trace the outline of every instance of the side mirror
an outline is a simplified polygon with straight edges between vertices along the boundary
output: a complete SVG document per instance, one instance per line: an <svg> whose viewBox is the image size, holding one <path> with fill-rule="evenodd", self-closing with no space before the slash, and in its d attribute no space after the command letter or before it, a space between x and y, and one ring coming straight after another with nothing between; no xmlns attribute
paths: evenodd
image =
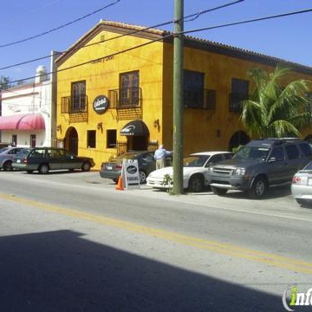
<svg viewBox="0 0 312 312"><path fill-rule="evenodd" d="M276 157L270 157L268 162L270 163L275 162L277 161Z"/></svg>

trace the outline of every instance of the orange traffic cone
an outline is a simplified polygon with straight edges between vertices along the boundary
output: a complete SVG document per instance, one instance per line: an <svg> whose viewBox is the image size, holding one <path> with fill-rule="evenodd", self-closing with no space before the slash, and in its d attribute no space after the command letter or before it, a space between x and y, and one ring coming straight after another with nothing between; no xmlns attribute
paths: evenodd
<svg viewBox="0 0 312 312"><path fill-rule="evenodd" d="M116 190L124 190L122 181L122 177L120 176L119 175L118 182L116 188Z"/></svg>

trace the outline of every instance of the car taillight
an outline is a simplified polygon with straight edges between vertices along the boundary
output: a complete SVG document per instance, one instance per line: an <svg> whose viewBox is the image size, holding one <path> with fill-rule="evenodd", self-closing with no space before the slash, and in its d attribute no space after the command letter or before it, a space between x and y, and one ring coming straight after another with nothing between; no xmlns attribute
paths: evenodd
<svg viewBox="0 0 312 312"><path fill-rule="evenodd" d="M294 175L296 176L293 176L292 183L295 184L306 184L307 179L306 177L302 177L298 176Z"/></svg>
<svg viewBox="0 0 312 312"><path fill-rule="evenodd" d="M24 164L28 164L28 162L27 158L24 158L23 162Z"/></svg>
<svg viewBox="0 0 312 312"><path fill-rule="evenodd" d="M119 165L115 165L117 166L115 167L117 170L121 170L122 169L122 165L121 164L117 164Z"/></svg>

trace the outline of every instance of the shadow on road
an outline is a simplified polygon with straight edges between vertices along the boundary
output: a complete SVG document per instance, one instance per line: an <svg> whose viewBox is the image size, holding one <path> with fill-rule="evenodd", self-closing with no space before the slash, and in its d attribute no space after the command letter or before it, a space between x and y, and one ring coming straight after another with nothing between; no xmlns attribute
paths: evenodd
<svg viewBox="0 0 312 312"><path fill-rule="evenodd" d="M230 283L195 273L89 241L83 238L82 234L70 231L55 231L42 233L2 237L0 239L0 284L1 288L0 297L0 311L7 312L13 311L34 312L90 311L94 312L117 311L174 311L206 312L211 311L217 312L284 311L280 297L260 292Z"/></svg>

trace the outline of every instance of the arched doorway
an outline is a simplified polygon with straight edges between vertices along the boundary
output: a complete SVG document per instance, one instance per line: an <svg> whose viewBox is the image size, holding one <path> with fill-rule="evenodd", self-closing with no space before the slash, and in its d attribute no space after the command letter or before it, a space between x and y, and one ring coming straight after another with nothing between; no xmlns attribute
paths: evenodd
<svg viewBox="0 0 312 312"><path fill-rule="evenodd" d="M74 127L70 127L67 131L65 138L65 148L66 148L72 153L76 155L78 155L78 134L75 128Z"/></svg>
<svg viewBox="0 0 312 312"><path fill-rule="evenodd" d="M229 151L232 151L234 147L235 148L238 147L238 146L247 144L250 140L249 136L243 131L236 131L232 136L229 142Z"/></svg>
<svg viewBox="0 0 312 312"><path fill-rule="evenodd" d="M311 135L307 135L304 139L304 141L307 141L311 146L312 144L312 135L310 134Z"/></svg>

